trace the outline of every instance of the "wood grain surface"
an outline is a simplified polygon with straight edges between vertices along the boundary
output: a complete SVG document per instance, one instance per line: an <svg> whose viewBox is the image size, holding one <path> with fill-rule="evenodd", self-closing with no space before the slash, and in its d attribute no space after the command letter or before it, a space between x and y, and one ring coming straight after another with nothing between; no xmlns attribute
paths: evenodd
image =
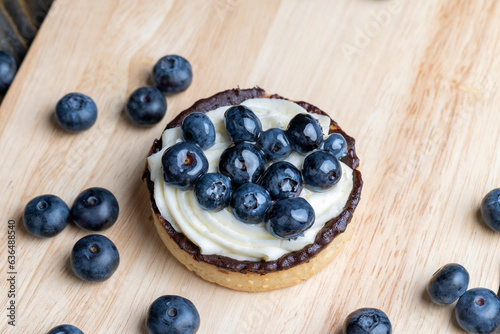
<svg viewBox="0 0 500 334"><path fill-rule="evenodd" d="M209 1L57 0L52 7L0 110L0 198L2 225L0 236L1 333L44 333L58 324L72 323L87 333L145 333L144 319L151 301L164 294L184 295L195 303L202 317L200 333L339 333L344 318L357 307L379 307L389 315L396 333L461 333L452 317L453 307L433 306L423 292L427 280L443 263L460 262L470 273L470 287L485 287L497 291L499 286L500 234L490 231L478 217L479 202L488 191L500 186L500 113L500 57L500 5L495 0L428 0L411 2L400 0L310 0L267 1L219 0ZM360 204L355 214L353 236L337 258L325 270L304 283L286 289L257 294L237 292L208 283L188 271L169 254L154 230L146 186L139 180L148 149L170 119L197 100L228 88L257 86L296 100L305 100L327 111L347 133L355 137L365 183ZM121 254L121 266L112 278L101 284L87 284L74 276L68 263L73 243L88 233L72 225L55 238L44 240L30 236L22 227L22 209L31 198L48 192L59 196L71 205L78 193L89 186L106 187L116 195L121 207L119 222L103 233L115 242ZM148 83L152 66L161 56L174 53L184 55L193 65L194 82L186 92L168 98L168 117L152 128L138 128L128 121L123 110L127 96L136 88ZM65 134L53 121L54 106L60 97L75 90L92 96L100 109L96 126L81 134ZM16 221L16 327L8 326L7 221Z"/></svg>

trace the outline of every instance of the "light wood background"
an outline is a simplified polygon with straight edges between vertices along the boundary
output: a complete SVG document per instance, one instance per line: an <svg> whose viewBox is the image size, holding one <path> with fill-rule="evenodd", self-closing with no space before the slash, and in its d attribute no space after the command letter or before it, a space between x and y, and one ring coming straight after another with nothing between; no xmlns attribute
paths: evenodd
<svg viewBox="0 0 500 334"><path fill-rule="evenodd" d="M497 291L499 286L500 234L492 232L480 221L477 211L482 198L489 190L500 186L500 94L500 6L497 1L312 0L262 1L224 0L206 1L56 0L0 110L0 195L2 226L0 237L1 333L44 333L60 323L72 323L87 333L145 333L144 322L148 306L162 294L178 294L193 300L201 315L201 333L339 333L344 317L355 309L368 306L381 308L389 315L396 333L461 333L452 317L453 307L434 307L424 295L424 285L436 269L449 262L462 263L470 273L470 287L486 287ZM148 192L139 178L150 146L170 119L197 100L232 87L257 86L292 99L308 101L328 112L355 139L365 182L361 201L352 223L356 226L351 240L336 259L324 271L300 285L277 291L253 294L232 291L201 280L178 263L165 249L151 222ZM91 186L106 187L116 195L121 206L119 221L104 233L117 244L122 262L114 276L102 284L89 284L75 278L68 263L73 243L88 233L72 225L53 239L44 240L29 236L22 226L21 214L28 200L43 193L57 194L70 205L81 190ZM122 112L127 97L134 89L147 83L153 64L163 55L175 53L185 56L192 63L195 81L186 92L168 98L168 115L161 124L146 129L133 126ZM58 99L72 90L93 96L100 110L95 127L81 134L66 134L55 125L52 112ZM17 222L17 327L7 326L6 239L9 218Z"/></svg>

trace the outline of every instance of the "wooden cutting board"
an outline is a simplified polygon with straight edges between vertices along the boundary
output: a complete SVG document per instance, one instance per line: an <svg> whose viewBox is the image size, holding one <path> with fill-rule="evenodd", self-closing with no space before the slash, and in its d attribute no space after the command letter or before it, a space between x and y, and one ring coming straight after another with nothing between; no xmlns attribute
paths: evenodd
<svg viewBox="0 0 500 334"><path fill-rule="evenodd" d="M391 319L395 333L461 333L452 316L454 308L433 306L424 293L425 283L442 264L460 262L470 272L470 287L485 287L497 291L499 286L500 234L490 231L478 217L480 200L489 190L500 186L500 91L500 6L496 0L458 1L432 0L413 2L400 0L274 1L213 0L209 1L56 0L0 109L1 284L1 333L44 333L57 324L72 323L88 333L146 333L144 323L149 304L163 294L183 295L193 301L201 314L201 333L339 333L345 316L357 308L369 306L383 309ZM295 100L305 100L327 111L355 139L365 182L361 202L355 214L353 236L337 258L325 270L304 283L283 290L252 294L232 291L201 280L178 263L165 249L152 224L147 190L140 177L150 145L170 119L197 100L228 88L257 86ZM44 240L30 236L22 226L21 214L28 200L38 195L52 192L71 204L80 191L91 186L103 186L117 195L121 208L119 222L103 233L115 242L121 254L121 266L112 278L101 284L87 284L72 275L68 257L75 242L88 233L72 225L55 238ZM168 115L160 124L146 129L133 126L123 113L124 102L135 88L148 84L152 65L165 54L181 54L193 64L194 82L186 92L168 98ZM57 99L74 90L93 96L100 110L96 126L80 134L66 134L55 125L53 113ZM7 325L8 290L7 237L9 220L15 221L16 241L15 285L16 327Z"/></svg>

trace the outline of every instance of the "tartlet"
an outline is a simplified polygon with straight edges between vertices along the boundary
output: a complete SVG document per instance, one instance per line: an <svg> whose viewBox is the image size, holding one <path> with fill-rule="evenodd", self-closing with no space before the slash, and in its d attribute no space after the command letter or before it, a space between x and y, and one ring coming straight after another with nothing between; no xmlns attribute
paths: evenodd
<svg viewBox="0 0 500 334"><path fill-rule="evenodd" d="M349 224L360 198L362 186L362 177L358 169L359 161L355 151L355 141L342 130L335 121L330 118L328 134L339 133L345 138L347 146L347 155L339 160L352 170L352 187L344 206L339 214L328 219L324 225L317 233L311 243L298 250L291 251L275 259L261 259L247 260L219 254L209 254L203 253L199 246L174 227L178 223L167 220L160 212L155 197L155 183L152 179L149 165L147 164L142 177L146 181L151 200L154 223L159 234L169 251L182 263L189 269L205 280L233 289L243 291L266 291L294 285L310 277L324 268L338 253L349 237L351 228ZM198 112L204 113L226 106L237 105L251 99L262 98L288 100L278 95L269 95L259 87L250 89L233 89L221 92L211 97L197 101L193 106L183 111L167 125L166 130L180 127L184 118L191 113ZM320 109L306 102L296 102L290 101L301 107L308 113L329 116ZM163 149L162 137L155 140L149 152L148 158Z"/></svg>

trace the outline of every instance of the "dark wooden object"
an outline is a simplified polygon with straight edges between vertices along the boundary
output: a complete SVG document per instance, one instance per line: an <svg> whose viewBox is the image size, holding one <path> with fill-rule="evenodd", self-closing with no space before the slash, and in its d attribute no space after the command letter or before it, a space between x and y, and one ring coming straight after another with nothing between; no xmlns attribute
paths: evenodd
<svg viewBox="0 0 500 334"><path fill-rule="evenodd" d="M19 64L24 57L51 5L54 0L0 0L0 49L12 53Z"/></svg>
<svg viewBox="0 0 500 334"><path fill-rule="evenodd" d="M51 5L54 0L0 0L0 51L6 51L12 54L16 59L19 67L27 52ZM0 93L0 103L3 99L4 93Z"/></svg>

